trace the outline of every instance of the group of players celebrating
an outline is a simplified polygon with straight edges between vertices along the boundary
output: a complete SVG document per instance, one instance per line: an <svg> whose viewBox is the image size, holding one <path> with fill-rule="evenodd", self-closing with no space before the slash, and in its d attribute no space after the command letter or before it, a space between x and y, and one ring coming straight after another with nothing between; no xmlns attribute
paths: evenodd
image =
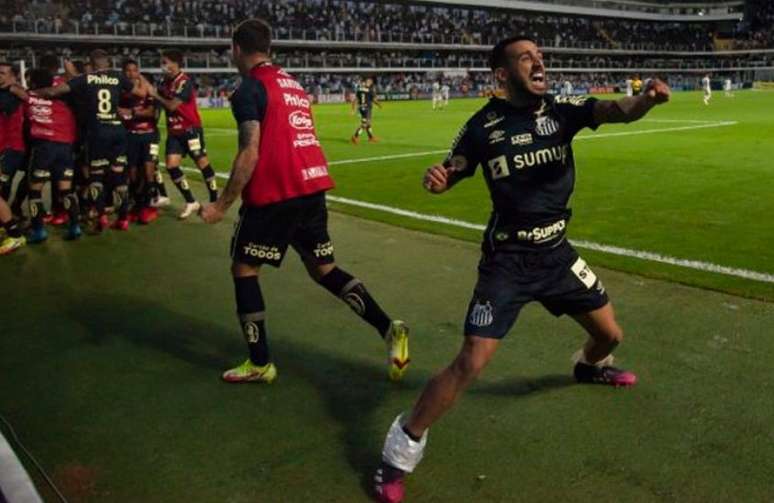
<svg viewBox="0 0 774 503"><path fill-rule="evenodd" d="M185 219L200 209L181 168L182 157L190 156L203 175L212 202L218 195L215 171L208 160L193 81L182 71L183 55L179 50L162 52L161 62L164 78L159 88L151 83L151 78L141 74L136 60L124 60L121 71L112 69L111 59L105 51L93 50L87 63L65 61L65 71L60 74L58 57L48 55L41 58L40 64L26 75L27 87L23 86L17 71L10 63L0 63L0 222L5 235L0 244L0 255L8 254L28 243L42 243L48 239L47 225L66 225L65 240L77 240L83 235L82 224L89 233L99 233L108 227L125 232L133 220L147 225L158 217L158 208L171 204L161 174L158 169L160 140L158 124L161 110L165 111L167 135L165 150L167 172L185 200L185 205L178 218ZM51 213L46 209L42 191L47 183L51 184ZM29 208L27 220L21 209L26 200ZM22 175L14 194L13 189L17 173ZM113 223L107 216L111 213L116 214Z"/></svg>
<svg viewBox="0 0 774 503"><path fill-rule="evenodd" d="M462 347L454 360L430 380L411 410L396 417L388 431L373 484L374 496L382 502L397 503L404 499L404 479L422 459L430 426L440 419L492 359L500 343L514 325L524 305L537 300L555 316L569 315L587 331L588 339L575 355L573 373L578 382L631 387L638 378L631 372L614 367L612 353L624 338L605 287L566 239L571 212L568 204L575 185L575 165L571 143L579 131L604 124L639 120L653 107L669 100L669 86L654 78L640 95L611 100L549 94L542 53L534 41L525 37L510 37L492 49L491 68L504 97L493 97L466 122L444 161L426 170L422 185L430 194L443 194L481 168L492 201L492 215L484 235L477 282L466 312ZM290 246L299 254L313 281L340 299L378 332L387 347L389 378L399 381L410 363L407 324L388 316L361 281L336 265L329 229L325 193L334 186L315 128L309 97L295 79L270 60L271 29L263 20L253 19L242 22L233 32L233 59L243 78L230 103L239 131L238 148L227 184L220 195L209 184L211 201L198 212L207 224L219 223L238 199L242 203L230 250L238 320L250 356L241 364L222 373L226 382L273 382L279 372L269 351L266 309L259 278L263 266L279 267ZM213 182L187 77L179 72L179 59L166 53L162 61L168 76L160 92L130 67L122 76L108 69L105 55L92 53L93 71L51 87L51 75L35 73L30 91L4 81L4 86L32 109L47 100L48 113L55 113L56 98L79 92L87 114L88 194L90 210L101 211L99 198L105 183L112 188L121 222L126 189L120 156L127 154L118 128L133 116L152 132L154 102L168 111L167 168L188 202L183 218L196 206L178 165L183 154L192 155L207 179ZM38 206L39 183L70 157L74 136L57 130L43 138L41 119L31 124L30 199ZM69 211L79 203L66 182L59 185ZM119 105L118 93L131 97L133 114L126 114ZM152 183L150 163L142 174L147 185ZM154 160L147 141L149 152L134 163ZM57 182L71 181L59 167ZM117 173L108 183L104 173Z"/></svg>

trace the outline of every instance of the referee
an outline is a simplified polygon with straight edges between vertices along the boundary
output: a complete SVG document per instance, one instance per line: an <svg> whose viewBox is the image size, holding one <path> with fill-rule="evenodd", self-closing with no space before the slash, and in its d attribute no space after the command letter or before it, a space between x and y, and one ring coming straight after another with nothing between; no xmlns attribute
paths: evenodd
<svg viewBox="0 0 774 503"><path fill-rule="evenodd" d="M229 382L272 382L278 373L269 355L264 302L258 280L259 268L264 264L279 267L290 245L300 256L310 275L315 281L348 304L360 317L377 329L387 345L389 376L392 380L400 380L408 365L408 330L403 322L389 318L359 280L335 265L333 245L328 232L325 192L334 186L313 123L310 100L297 80L270 61L271 28L264 20L250 19L241 23L233 32L233 59L242 76L242 83L232 98L232 111L239 128L239 147L227 184L217 201L202 207L201 216L206 223L217 223L241 194L242 204L239 221L231 243L232 270L236 294L237 311L250 356L243 364L225 372L222 377Z"/></svg>
<svg viewBox="0 0 774 503"><path fill-rule="evenodd" d="M466 316L463 346L456 359L429 382L412 411L395 419L387 435L382 456L383 462L375 477L375 490L382 502L400 502L404 496L403 474L413 471L423 454L428 428L444 414L493 357L500 341L514 324L523 305L537 300L554 315L570 315L588 332L589 340L575 355L574 376L578 382L625 386L635 385L636 375L613 366L612 352L624 337L603 285L566 239L566 229L572 213L567 205L575 183L575 169L571 141L582 128L596 129L600 124L637 121L653 107L668 100L671 92L665 83L654 79L643 95L602 102L590 97L554 97L549 95L542 53L532 39L514 36L500 42L492 49L491 66L496 80L505 92L505 99L493 98L464 125L444 164L431 167L424 176L424 187L433 194L443 193L481 166L494 208L484 235L478 278Z"/></svg>

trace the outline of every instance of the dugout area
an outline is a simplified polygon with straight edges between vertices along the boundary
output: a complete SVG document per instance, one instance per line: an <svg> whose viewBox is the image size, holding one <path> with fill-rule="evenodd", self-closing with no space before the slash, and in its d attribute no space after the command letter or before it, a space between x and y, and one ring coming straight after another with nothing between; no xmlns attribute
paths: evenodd
<svg viewBox="0 0 774 503"><path fill-rule="evenodd" d="M368 502L365 491L387 428L397 413L409 407L428 378L455 354L461 342L459 331L475 277L479 246L332 212L331 230L339 263L360 277L389 313L410 323L413 364L403 384L388 383L382 343L369 327L308 278L297 258L290 255L281 271L267 270L263 277L271 345L280 375L273 385L230 385L220 382L220 372L246 357L235 317L227 251L234 217L213 228L196 221L179 223L170 210L153 225L66 244L53 236L45 246L28 249L0 261L3 286L0 338L0 411L69 501ZM457 407L431 431L426 458L407 483L411 502L619 500L623 501L761 501L770 498L774 458L774 383L772 379L774 305L602 269L589 262L609 290L627 337L617 354L622 365L638 372L641 384L630 390L575 385L570 378L570 356L585 338L569 319L556 320L536 305L529 305L490 366ZM58 501L25 457L18 453L46 501Z"/></svg>

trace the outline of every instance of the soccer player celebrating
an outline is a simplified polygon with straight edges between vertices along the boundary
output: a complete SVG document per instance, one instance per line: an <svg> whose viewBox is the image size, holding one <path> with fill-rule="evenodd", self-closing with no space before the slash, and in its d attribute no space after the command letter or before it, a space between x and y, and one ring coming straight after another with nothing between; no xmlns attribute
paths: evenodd
<svg viewBox="0 0 774 503"><path fill-rule="evenodd" d="M13 180L17 172L24 172L26 167L26 146L24 129L25 125L23 103L19 98L3 88L0 92L0 195L6 202L10 200ZM17 82L16 71L10 63L0 62L0 87L7 87ZM26 188L26 181L22 181L17 192L16 197L17 201Z"/></svg>
<svg viewBox="0 0 774 503"><path fill-rule="evenodd" d="M225 372L222 377L229 382L273 382L278 371L270 359L265 321L265 307L258 279L260 267L264 264L279 267L290 245L299 253L310 275L316 282L348 304L361 318L377 329L387 344L390 379L399 380L408 366L408 331L403 322L389 319L360 281L335 265L333 246L328 232L325 194L334 184L328 173L327 163L317 138L311 113L311 101L297 80L270 61L271 28L264 20L250 19L241 23L233 32L233 59L242 76L242 84L232 97L232 110L239 129L239 143L229 180L217 202L202 207L201 216L206 223L217 223L241 194L243 204L231 247L232 265L238 316L249 350L249 359L239 366Z"/></svg>
<svg viewBox="0 0 774 503"><path fill-rule="evenodd" d="M217 200L217 185L215 171L208 160L201 120L198 110L194 85L192 79L180 69L183 63L183 54L177 50L167 50L162 55L162 68L165 74L165 79L161 89L151 88L151 96L161 104L166 111L167 122L166 163L167 171L185 199L186 205L179 218L185 219L200 209L200 204L196 202L180 166L184 155L189 155L200 169L208 190L210 202Z"/></svg>
<svg viewBox="0 0 774 503"><path fill-rule="evenodd" d="M514 324L522 306L533 300L539 301L554 315L570 314L589 334L588 342L575 354L574 376L578 382L626 386L635 385L636 375L613 366L612 352L624 337L602 284L568 242L565 233L571 210L566 206L573 190L575 169L571 141L582 128L596 129L601 124L639 120L654 106L667 101L671 92L665 83L655 79L641 96L603 102L589 97L555 97L549 96L542 54L531 38L511 37L494 46L490 62L497 83L505 89L505 99L493 98L465 124L445 163L428 169L423 186L433 194L443 193L474 172L481 165L494 208L484 236L478 279L466 316L464 344L456 359L429 382L411 412L398 416L388 432L382 455L383 462L375 477L375 489L381 501L396 502L403 500L403 474L412 472L424 453L428 428L444 414L493 357L500 341Z"/></svg>
<svg viewBox="0 0 774 503"><path fill-rule="evenodd" d="M126 172L127 156L127 134L119 114L119 103L122 93L131 92L141 97L147 94L147 85L142 81L132 82L120 72L112 69L109 55L104 51L98 49L90 52L90 61L94 70L90 73L80 75L56 86L37 91L39 96L51 98L57 98L71 93L86 119L86 141L89 160L89 176L90 216L97 219L94 226L100 232L108 223L104 212L105 204L105 193L110 193L118 216L113 225L113 229L125 231L129 229L128 215L129 195Z"/></svg>
<svg viewBox="0 0 774 503"><path fill-rule="evenodd" d="M381 105L378 99L375 91L373 79L369 77L365 81L360 83L356 89L355 98L352 102L352 113L354 114L356 106L361 118L360 124L351 138L352 143L357 144L362 133L365 130L368 136L369 142L377 142L378 140L373 133L371 124L373 107L375 105L381 108Z"/></svg>
<svg viewBox="0 0 774 503"><path fill-rule="evenodd" d="M134 195L135 201L135 207L133 211L137 216L139 223L148 224L157 218L158 212L151 204L151 200L155 199L158 203L157 169L160 135L157 127L158 113L155 101L149 96L140 97L130 92L125 92L121 97L120 106L124 113L122 119L128 135L127 161L131 179L135 181L134 186L138 188ZM122 67L124 76L132 82L141 82L139 68L136 61L129 59L123 62Z"/></svg>
<svg viewBox="0 0 774 503"><path fill-rule="evenodd" d="M81 231L78 222L79 209L78 198L72 191L73 167L72 145L75 139L75 119L68 105L61 100L43 97L42 90L52 89L53 77L46 69L35 69L30 74L30 82L32 91L28 92L17 83L11 83L7 89L25 103L25 113L29 128L31 147L29 170L29 192L30 216L32 223L32 231L27 241L31 243L40 243L48 239L48 233L44 225L45 208L42 197L42 190L46 182L50 180L56 183L70 218L66 239L73 240L80 237Z"/></svg>

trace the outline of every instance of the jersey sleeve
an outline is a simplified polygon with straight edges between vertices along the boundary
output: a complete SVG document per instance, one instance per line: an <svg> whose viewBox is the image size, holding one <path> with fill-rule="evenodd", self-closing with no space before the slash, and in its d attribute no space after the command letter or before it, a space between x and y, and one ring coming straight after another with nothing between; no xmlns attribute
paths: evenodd
<svg viewBox="0 0 774 503"><path fill-rule="evenodd" d="M129 79L122 74L119 77L119 82L121 89L121 91L127 93L131 92L134 88L134 82Z"/></svg>
<svg viewBox="0 0 774 503"><path fill-rule="evenodd" d="M461 171L457 171L456 175L460 177L469 177L474 175L477 168L481 161L480 151L476 139L476 132L477 130L473 119L464 125L453 142L448 155L444 163L445 166L449 166L452 158L458 156L464 157L467 161L467 165L465 169Z"/></svg>
<svg viewBox="0 0 774 503"><path fill-rule="evenodd" d="M79 95L83 93L87 85L86 74L82 74L73 78L66 83L70 89L71 93Z"/></svg>
<svg viewBox="0 0 774 503"><path fill-rule="evenodd" d="M241 85L233 95L231 101L232 114L238 125L247 121L263 121L267 105L267 94L264 86L260 81L246 76L242 81Z"/></svg>
<svg viewBox="0 0 774 503"><path fill-rule="evenodd" d="M594 97L580 96L565 96L555 98L555 103L556 111L563 120L568 131L568 137L572 138L582 129L587 127L593 130L597 129L599 125L594 121L594 108L595 104L598 100Z"/></svg>
<svg viewBox="0 0 774 503"><path fill-rule="evenodd" d="M0 113L7 115L11 114L20 106L22 102L11 93L5 90L0 90Z"/></svg>
<svg viewBox="0 0 774 503"><path fill-rule="evenodd" d="M193 81L189 78L184 78L177 84L173 90L172 97L177 99L183 102L189 101L194 91Z"/></svg>

